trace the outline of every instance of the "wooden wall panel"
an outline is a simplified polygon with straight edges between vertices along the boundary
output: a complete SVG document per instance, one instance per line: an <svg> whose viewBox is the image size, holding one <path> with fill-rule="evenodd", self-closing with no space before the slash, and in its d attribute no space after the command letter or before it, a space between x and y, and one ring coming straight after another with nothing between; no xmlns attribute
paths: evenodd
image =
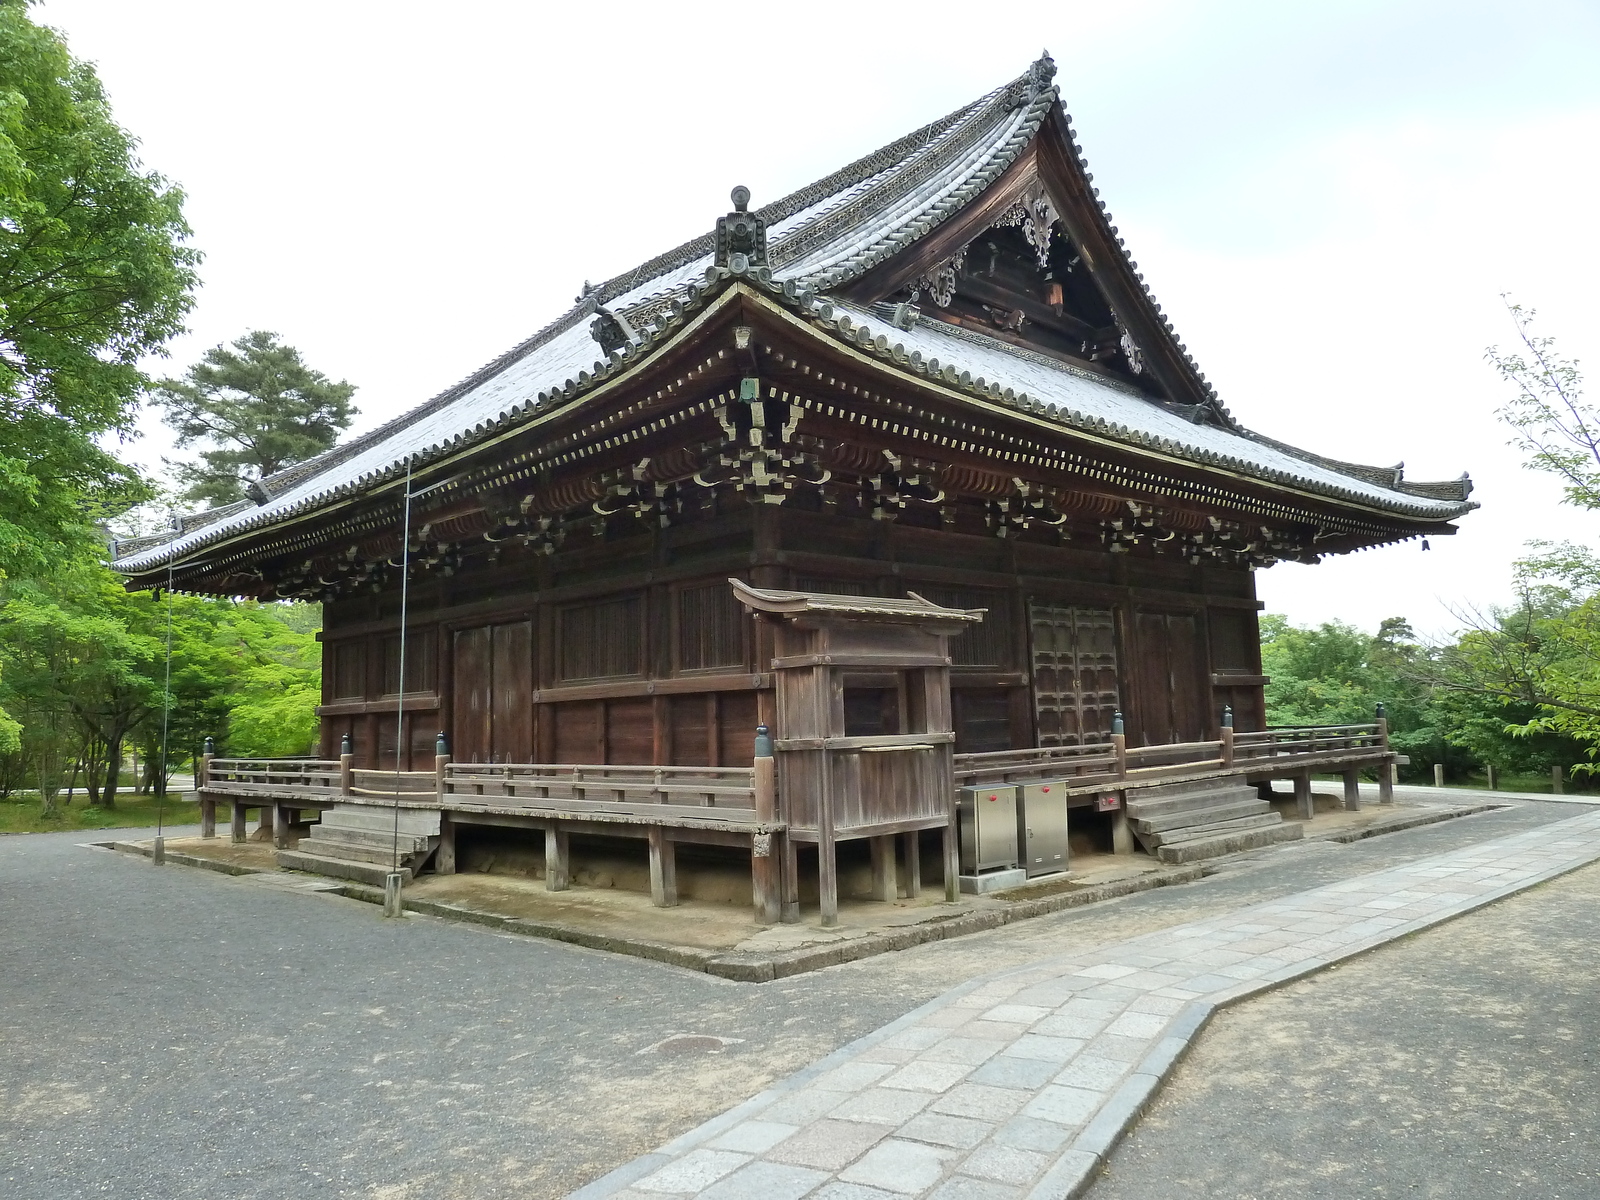
<svg viewBox="0 0 1600 1200"><path fill-rule="evenodd" d="M1011 688L957 688L952 690L952 700L956 738L955 749L956 753L973 753L1013 749L1010 714Z"/></svg>
<svg viewBox="0 0 1600 1200"><path fill-rule="evenodd" d="M650 698L611 699L605 703L606 741L606 762L628 764L651 764L654 757L654 728L653 703Z"/></svg>
<svg viewBox="0 0 1600 1200"><path fill-rule="evenodd" d="M757 694L753 691L720 693L718 707L718 766L751 766L754 759L754 736L758 718Z"/></svg>
<svg viewBox="0 0 1600 1200"><path fill-rule="evenodd" d="M565 702L550 706L554 724L554 749L556 761L562 763L603 763L607 761L605 754L604 701Z"/></svg>
<svg viewBox="0 0 1600 1200"><path fill-rule="evenodd" d="M437 686L436 675L437 656L436 629L432 627L414 627L407 630L405 650L406 668L403 684L406 695L435 691ZM393 696L399 694L402 681L399 668L400 650L400 639L398 634L383 636L379 641L382 665L381 696Z"/></svg>
<svg viewBox="0 0 1600 1200"><path fill-rule="evenodd" d="M1075 745L1105 741L1110 735L1113 716L1121 702L1115 617L1113 610L1035 603L1029 609L1037 740L1040 746Z"/></svg>
<svg viewBox="0 0 1600 1200"><path fill-rule="evenodd" d="M948 607L987 610L983 622L950 639L949 646L953 665L998 668L1011 666L1016 660L1014 648L1016 631L1013 626L1011 594L996 589L960 588L908 582L906 588L933 602Z"/></svg>
<svg viewBox="0 0 1600 1200"><path fill-rule="evenodd" d="M710 754L715 723L713 719L714 699L709 705L706 696L699 694L669 696L668 715L671 726L672 765L699 766L712 766Z"/></svg>
<svg viewBox="0 0 1600 1200"><path fill-rule="evenodd" d="M335 699L363 698L366 694L365 644L361 640L352 639L335 643L332 647L331 697Z"/></svg>

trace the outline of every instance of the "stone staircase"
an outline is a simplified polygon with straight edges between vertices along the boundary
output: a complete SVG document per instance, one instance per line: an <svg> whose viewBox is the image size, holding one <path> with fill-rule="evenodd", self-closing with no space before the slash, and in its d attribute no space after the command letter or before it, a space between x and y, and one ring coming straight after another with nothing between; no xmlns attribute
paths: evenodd
<svg viewBox="0 0 1600 1200"><path fill-rule="evenodd" d="M1240 775L1137 789L1128 793L1127 811L1134 834L1143 847L1164 862L1184 863L1302 838L1301 825L1284 823L1280 815Z"/></svg>
<svg viewBox="0 0 1600 1200"><path fill-rule="evenodd" d="M321 819L293 850L279 850L276 855L278 866L356 881L382 887L395 862L396 810L382 805L338 804L322 813ZM437 809L400 807L398 819L399 871L408 883L439 843L441 812Z"/></svg>

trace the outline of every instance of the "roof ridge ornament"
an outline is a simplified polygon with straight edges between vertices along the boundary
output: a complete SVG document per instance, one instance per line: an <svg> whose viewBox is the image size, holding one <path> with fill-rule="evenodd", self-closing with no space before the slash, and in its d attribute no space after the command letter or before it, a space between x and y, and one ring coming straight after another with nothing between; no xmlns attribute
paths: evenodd
<svg viewBox="0 0 1600 1200"><path fill-rule="evenodd" d="M757 215L748 211L750 190L740 184L732 190L730 197L734 205L734 211L718 219L716 224L714 264L736 275L742 275L768 266L766 222Z"/></svg>
<svg viewBox="0 0 1600 1200"><path fill-rule="evenodd" d="M1044 49L1040 58L1030 65L1027 74L1030 99L1036 98L1051 87L1057 71L1056 65L1048 50Z"/></svg>

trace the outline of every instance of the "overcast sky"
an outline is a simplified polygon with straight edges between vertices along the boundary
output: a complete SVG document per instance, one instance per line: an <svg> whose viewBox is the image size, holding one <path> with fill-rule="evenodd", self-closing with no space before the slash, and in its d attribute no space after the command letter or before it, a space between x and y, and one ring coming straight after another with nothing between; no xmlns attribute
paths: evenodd
<svg viewBox="0 0 1600 1200"><path fill-rule="evenodd" d="M141 140L145 163L184 186L206 286L166 369L175 374L207 347L256 327L278 331L325 373L357 383L362 429L417 405L536 330L569 305L585 279L602 280L711 227L735 182L750 186L756 205L780 196L1015 77L1046 46L1101 193L1156 296L1233 413L1260 432L1340 458L1405 467L1412 480L1473 475L1483 510L1462 519L1460 535L1260 573L1257 586L1269 607L1301 622L1408 615L1421 630L1449 629L1452 608L1504 598L1510 563L1527 537L1594 539L1600 518L1562 511L1553 484L1521 469L1492 413L1507 394L1481 359L1485 346L1514 336L1498 295L1510 290L1573 355L1600 363L1600 5L1575 0L1033 4L541 4L459 0L447 5L347 0L48 0L34 10L100 69L119 120ZM155 464L166 441L155 428L129 455Z"/></svg>

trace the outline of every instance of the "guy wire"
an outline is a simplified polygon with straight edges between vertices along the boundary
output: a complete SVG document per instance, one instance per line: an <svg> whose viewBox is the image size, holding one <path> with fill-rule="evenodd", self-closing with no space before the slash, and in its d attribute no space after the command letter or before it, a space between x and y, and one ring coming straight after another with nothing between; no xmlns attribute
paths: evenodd
<svg viewBox="0 0 1600 1200"><path fill-rule="evenodd" d="M163 836L164 807L168 773L168 741L171 705L171 678L173 623L173 606L172 595L176 537L169 544L169 553L166 598L166 625L165 674L163 694L163 714L158 789L158 820L156 833L157 839ZM174 523L174 514L169 508L169 524ZM120 770L120 763L112 766L113 770Z"/></svg>
<svg viewBox="0 0 1600 1200"><path fill-rule="evenodd" d="M404 742L404 708L409 568L409 536L412 496L412 457L408 455L405 491L405 503L403 523L399 652L399 677L397 701L395 762L393 840L392 846L393 870L399 872L398 832L400 813L400 775Z"/></svg>

